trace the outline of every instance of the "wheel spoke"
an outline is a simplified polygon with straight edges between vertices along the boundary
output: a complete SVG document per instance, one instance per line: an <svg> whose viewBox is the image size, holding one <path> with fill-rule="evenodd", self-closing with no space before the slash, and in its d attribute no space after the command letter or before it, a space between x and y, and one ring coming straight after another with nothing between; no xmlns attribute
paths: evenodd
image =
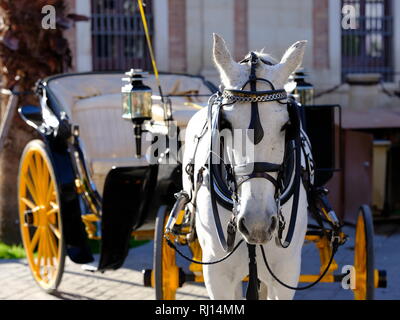
<svg viewBox="0 0 400 320"><path fill-rule="evenodd" d="M29 245L29 250L33 253L35 249L39 239L40 235L40 228L37 228L31 241Z"/></svg>
<svg viewBox="0 0 400 320"><path fill-rule="evenodd" d="M58 208L52 208L51 210L47 211L46 215L49 216L53 215L53 214L58 212Z"/></svg>
<svg viewBox="0 0 400 320"><path fill-rule="evenodd" d="M37 263L36 267L38 276L40 276L41 261L42 259L43 253L43 249L42 232L42 228L38 228L39 236L39 241L37 257Z"/></svg>
<svg viewBox="0 0 400 320"><path fill-rule="evenodd" d="M49 245L51 254L51 257L56 257L58 256L56 240L55 241L54 236L50 230L51 229L47 229Z"/></svg>
<svg viewBox="0 0 400 320"><path fill-rule="evenodd" d="M38 206L28 199L24 197L21 197L20 200L27 206L34 211L38 210L39 206Z"/></svg>
<svg viewBox="0 0 400 320"><path fill-rule="evenodd" d="M51 189L51 182L49 182L49 172L47 166L44 162L44 160L42 161L41 170L41 178L42 182L43 198L44 202L46 203L49 201L47 197L48 197L49 189Z"/></svg>
<svg viewBox="0 0 400 320"><path fill-rule="evenodd" d="M43 227L42 235L43 237L43 247L44 265L43 263L45 273L47 272L46 268L48 264L49 252L47 236L46 227Z"/></svg>
<svg viewBox="0 0 400 320"><path fill-rule="evenodd" d="M35 152L33 157L34 159L33 163L35 164L36 180L35 178L34 182L37 186L39 190L40 198L41 201L44 201L43 194L43 185L42 166L42 160L40 156L37 152Z"/></svg>
<svg viewBox="0 0 400 320"><path fill-rule="evenodd" d="M29 192L30 192L31 196L32 196L33 200L36 204L40 204L39 199L37 192L37 190L35 187L35 186L32 181L30 176L27 171L25 177L25 182Z"/></svg>
<svg viewBox="0 0 400 320"><path fill-rule="evenodd" d="M42 196L45 196L45 188L47 181L46 182L47 176L47 170L46 165L42 156L38 153L35 154L36 160L36 164L37 172L39 179L38 183L39 182L41 184Z"/></svg>
<svg viewBox="0 0 400 320"><path fill-rule="evenodd" d="M46 202L47 204L50 200L54 199L53 196L55 196L54 184L52 180L51 180L47 191L46 198Z"/></svg>
<svg viewBox="0 0 400 320"><path fill-rule="evenodd" d="M60 240L61 240L61 235L60 231L54 226L55 225L49 224L49 227L55 236Z"/></svg>
<svg viewBox="0 0 400 320"><path fill-rule="evenodd" d="M56 216L56 215L59 211L59 208L57 204L53 202L50 202L50 207L53 208L49 210L46 214L48 219L51 224L55 225L57 221Z"/></svg>
<svg viewBox="0 0 400 320"><path fill-rule="evenodd" d="M29 171L33 180L34 186L36 186L36 188L38 192L39 198L40 198L41 193L40 186L39 182L40 178L38 175L35 158L35 155L33 155L29 166Z"/></svg>
<svg viewBox="0 0 400 320"><path fill-rule="evenodd" d="M50 201L49 203L52 208L58 210L59 207L58 204L53 201Z"/></svg>

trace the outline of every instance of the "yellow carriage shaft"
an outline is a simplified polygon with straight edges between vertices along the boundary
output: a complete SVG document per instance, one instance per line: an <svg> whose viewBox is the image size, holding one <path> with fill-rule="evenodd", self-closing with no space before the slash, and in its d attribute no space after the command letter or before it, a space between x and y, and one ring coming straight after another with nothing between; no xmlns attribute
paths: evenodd
<svg viewBox="0 0 400 320"><path fill-rule="evenodd" d="M316 235L307 235L305 239L315 244L319 251L320 259L320 274L312 274L300 275L299 282L302 283L311 283L317 280L328 265L332 252L329 240L325 237ZM190 263L189 270L193 273L185 275L185 279L180 279L183 275L178 273L179 272L174 263L174 270L169 270L166 268L171 275L171 287L178 288L176 283L192 282L203 283L204 279L202 271L202 264ZM343 274L333 274L338 269L338 265L334 259L327 273L319 282L328 283L341 282L344 276ZM195 242L189 243L189 247L192 253L193 260L202 261L202 252L198 241L193 241ZM375 284L375 288L379 288L379 278L380 280L379 270L375 270L374 278ZM152 272L152 285L154 288L154 275ZM243 282L248 282L248 277L244 277ZM181 221L181 214L177 216L177 220ZM340 236L345 237L343 233Z"/></svg>

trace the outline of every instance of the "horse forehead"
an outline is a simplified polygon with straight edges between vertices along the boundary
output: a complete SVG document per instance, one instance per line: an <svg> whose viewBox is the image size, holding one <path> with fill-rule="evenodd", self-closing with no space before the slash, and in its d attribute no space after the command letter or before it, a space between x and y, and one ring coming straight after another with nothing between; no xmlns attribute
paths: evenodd
<svg viewBox="0 0 400 320"><path fill-rule="evenodd" d="M280 126L288 120L289 116L287 111L286 106L279 104L275 102L271 102L267 103L259 103L258 107L260 119L264 129L268 128L274 130ZM251 103L237 103L227 112L225 112L225 116L228 121L233 125L233 129L247 129L250 122L251 116Z"/></svg>

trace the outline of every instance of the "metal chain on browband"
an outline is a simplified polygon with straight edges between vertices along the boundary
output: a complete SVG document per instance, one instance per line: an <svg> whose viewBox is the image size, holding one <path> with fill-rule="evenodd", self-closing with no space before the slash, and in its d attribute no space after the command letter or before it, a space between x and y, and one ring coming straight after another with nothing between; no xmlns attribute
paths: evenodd
<svg viewBox="0 0 400 320"><path fill-rule="evenodd" d="M250 91L246 92L245 90L246 95L239 94L239 92L243 93L243 91L234 92L236 90L225 89L223 93L223 97L227 100L233 103L242 102L269 102L287 99L287 94L285 90L280 91L277 90L266 92L262 94L254 94Z"/></svg>

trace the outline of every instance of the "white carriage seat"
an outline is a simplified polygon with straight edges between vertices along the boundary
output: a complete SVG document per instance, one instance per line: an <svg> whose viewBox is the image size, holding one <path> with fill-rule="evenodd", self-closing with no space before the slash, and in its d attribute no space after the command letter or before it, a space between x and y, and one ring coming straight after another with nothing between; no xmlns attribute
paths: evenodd
<svg viewBox="0 0 400 320"><path fill-rule="evenodd" d="M80 135L89 161L88 162L92 170L93 178L101 193L106 175L113 166L122 167L148 165L148 162L144 159L138 159L134 157L135 151L135 144L132 123L121 118L121 94L107 94L103 95L79 100L72 108L71 113L73 122L78 124L80 128ZM199 109L182 101L174 101L173 106L173 116L179 127L185 127L190 119ZM153 104L152 114L155 121L164 121L164 110L161 104ZM142 139L142 146L143 154L150 146L151 138L148 138L144 135Z"/></svg>
<svg viewBox="0 0 400 320"><path fill-rule="evenodd" d="M95 79L93 75L72 76L55 80L50 86L56 92L57 98L74 123L79 125L81 140L87 162L91 171L93 179L99 192L102 193L105 179L111 167L126 167L148 165L147 160L135 158L135 143L132 124L128 121L122 119L121 94L121 75L105 75L99 74ZM189 120L201 107L205 105L206 98L190 101L186 98L178 97L172 97L172 114L178 125L182 128L186 127ZM178 84L184 90L189 91L190 81L195 80L191 88L200 93L209 93L208 89L198 90L198 78L178 79L170 77L170 80L167 93L171 92L177 94L181 92L176 89ZM154 99L152 113L155 121L164 121L164 108ZM143 153L150 145L151 139L143 135L142 144ZM152 81L144 81L147 85ZM186 83L183 87L180 83Z"/></svg>

